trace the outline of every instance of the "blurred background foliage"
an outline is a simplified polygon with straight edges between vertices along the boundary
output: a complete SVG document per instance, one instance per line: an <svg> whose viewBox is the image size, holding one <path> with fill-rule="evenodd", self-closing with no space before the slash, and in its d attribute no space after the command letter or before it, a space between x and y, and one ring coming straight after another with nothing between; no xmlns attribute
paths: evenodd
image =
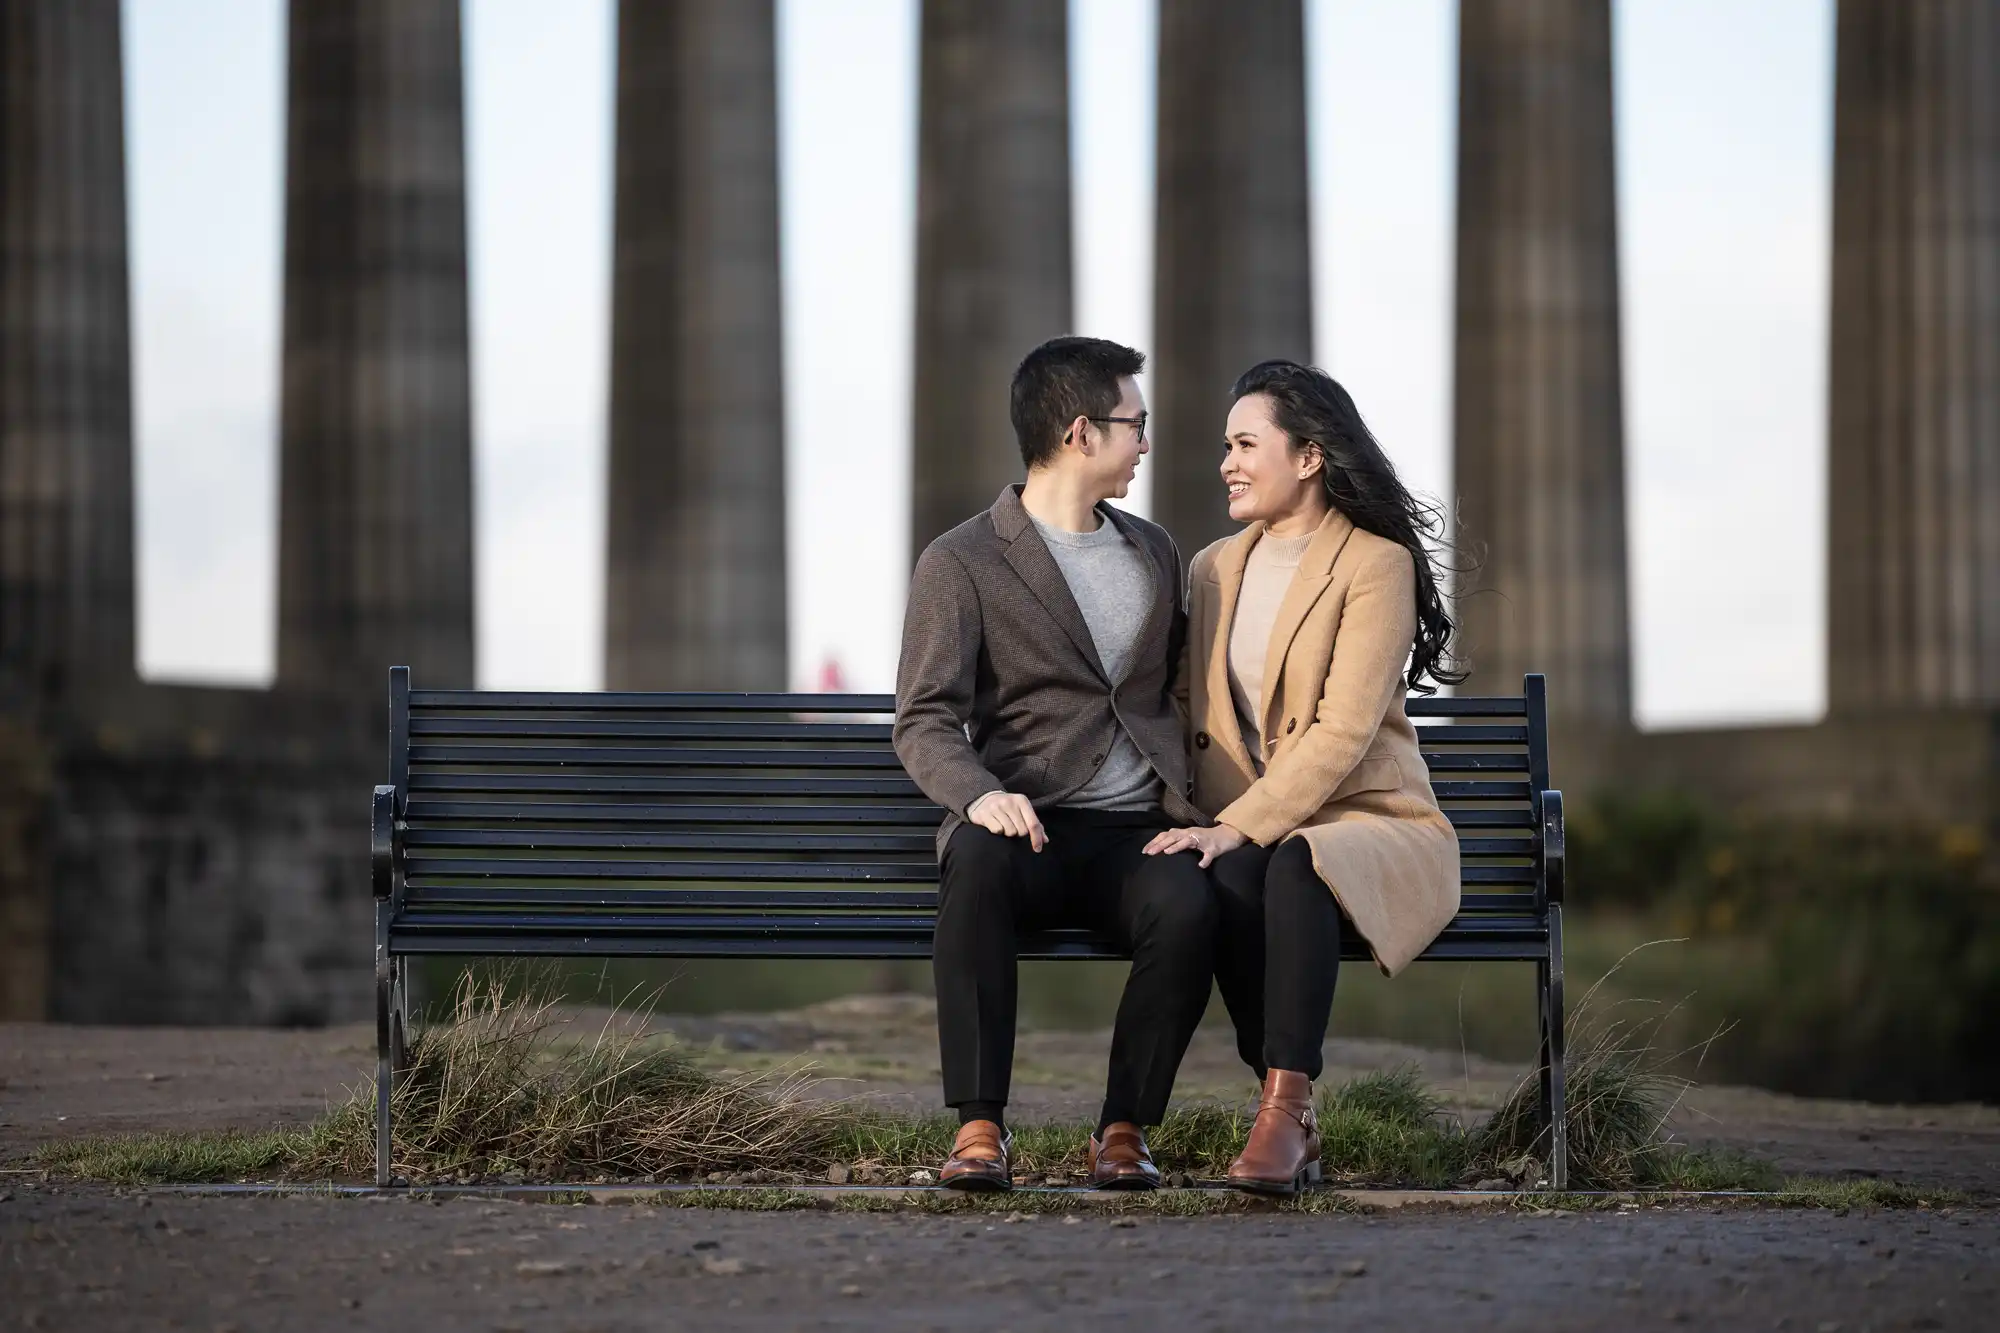
<svg viewBox="0 0 2000 1333"><path fill-rule="evenodd" d="M1917 830L1820 819L1783 820L1722 812L1680 792L1660 791L1586 803L1570 815L1571 890L1566 937L1568 997L1572 1011L1596 985L1595 1005L1630 1007L1635 1018L1662 1009L1658 1033L1678 1072L1707 1081L1748 1084L1801 1094L1916 1102L2000 1099L2000 863L1990 838L1966 825ZM1536 1030L1532 965L1426 963L1391 980L1362 965L1342 969L1331 1035L1393 1039L1420 1047L1526 1061L1534 1055ZM662 1012L778 1011L861 991L929 991L928 963L592 962L571 965L567 992L577 1000L625 999L657 990ZM1028 964L1022 969L1023 1024L1059 1028L1108 1028L1122 981L1122 964ZM450 968L441 961L431 975L431 994L447 993ZM1212 1001L1207 1022L1227 1023L1220 1001Z"/></svg>

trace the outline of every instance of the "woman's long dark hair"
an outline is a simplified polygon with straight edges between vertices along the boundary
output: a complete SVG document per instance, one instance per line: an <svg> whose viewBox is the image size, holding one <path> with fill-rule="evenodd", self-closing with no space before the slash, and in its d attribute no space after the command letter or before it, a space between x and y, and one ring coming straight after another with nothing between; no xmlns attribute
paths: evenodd
<svg viewBox="0 0 2000 1333"><path fill-rule="evenodd" d="M1406 488L1345 389L1324 371L1283 360L1270 360L1250 368L1233 385L1232 401L1259 394L1271 401L1273 420L1290 436L1293 449L1316 446L1322 458L1321 476L1331 505L1361 529L1404 546L1414 558L1417 631L1407 677L1408 688L1419 694L1435 693L1433 682L1456 685L1470 674L1456 668L1451 650L1455 624L1447 612L1431 547L1443 543L1443 516L1438 506L1415 496Z"/></svg>

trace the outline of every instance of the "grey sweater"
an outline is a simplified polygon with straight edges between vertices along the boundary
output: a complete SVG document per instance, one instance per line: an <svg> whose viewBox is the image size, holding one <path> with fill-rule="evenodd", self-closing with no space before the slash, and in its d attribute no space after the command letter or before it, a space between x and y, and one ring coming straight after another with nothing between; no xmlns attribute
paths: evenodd
<svg viewBox="0 0 2000 1333"><path fill-rule="evenodd" d="M1061 571L1084 618L1101 663L1112 682L1123 682L1154 598L1153 576L1147 557L1106 520L1094 532L1080 533L1051 527L1030 516ZM1127 730L1120 725L1100 767L1084 787L1062 801L1064 807L1113 810L1151 809L1160 806L1162 784Z"/></svg>

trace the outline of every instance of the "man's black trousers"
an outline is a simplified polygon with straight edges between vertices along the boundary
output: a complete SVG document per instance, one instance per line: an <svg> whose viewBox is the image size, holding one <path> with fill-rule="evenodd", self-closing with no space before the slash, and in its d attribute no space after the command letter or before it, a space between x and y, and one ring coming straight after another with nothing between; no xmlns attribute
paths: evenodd
<svg viewBox="0 0 2000 1333"><path fill-rule="evenodd" d="M941 859L939 903L933 954L945 1102L955 1107L970 1103L1004 1104L1008 1098L1016 1030L1018 954L1022 938L1038 929L1083 928L1104 932L1133 959L1114 1025L1102 1123L1125 1120L1149 1126L1162 1120L1181 1059L1209 1000L1217 916L1208 880L1193 853L1147 857L1141 849L1170 822L1162 813L1054 809L1039 812L1050 842L1037 854L1025 839L1001 836L969 824L954 832Z"/></svg>

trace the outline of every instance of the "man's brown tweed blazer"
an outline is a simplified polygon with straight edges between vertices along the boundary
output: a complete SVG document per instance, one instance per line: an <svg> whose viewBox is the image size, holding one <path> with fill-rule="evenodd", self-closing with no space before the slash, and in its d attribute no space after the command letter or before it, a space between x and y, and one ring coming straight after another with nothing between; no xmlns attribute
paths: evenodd
<svg viewBox="0 0 2000 1333"><path fill-rule="evenodd" d="M1207 823L1191 804L1183 729L1171 690L1187 634L1182 573L1175 545L1163 528L1102 503L1097 511L1149 556L1154 576L1153 604L1122 680L1108 679L1068 583L1023 506L1018 483L1005 488L991 509L944 533L923 552L912 577L898 673L894 745L902 764L924 793L948 811L936 843L940 856L971 802L994 789L1027 795L1038 809L1055 806L1084 786L1103 762L1120 725L1125 728L1163 781L1165 813L1177 823Z"/></svg>

